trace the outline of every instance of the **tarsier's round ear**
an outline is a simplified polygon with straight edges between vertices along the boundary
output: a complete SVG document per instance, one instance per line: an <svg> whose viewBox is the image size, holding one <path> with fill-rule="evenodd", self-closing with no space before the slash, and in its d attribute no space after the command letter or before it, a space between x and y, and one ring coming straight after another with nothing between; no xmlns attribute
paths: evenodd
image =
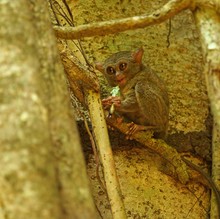
<svg viewBox="0 0 220 219"><path fill-rule="evenodd" d="M134 59L137 63L141 64L142 60L142 57L144 52L143 47L140 47L139 49L134 52L133 53L132 55Z"/></svg>
<svg viewBox="0 0 220 219"><path fill-rule="evenodd" d="M101 72L104 73L104 68L102 63L98 62L95 63L95 68Z"/></svg>

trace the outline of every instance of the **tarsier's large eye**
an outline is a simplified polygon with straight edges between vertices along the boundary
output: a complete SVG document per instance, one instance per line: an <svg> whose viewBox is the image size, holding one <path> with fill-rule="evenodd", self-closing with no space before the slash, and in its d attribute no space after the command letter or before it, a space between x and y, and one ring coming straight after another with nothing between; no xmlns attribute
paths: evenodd
<svg viewBox="0 0 220 219"><path fill-rule="evenodd" d="M107 73L111 75L115 74L116 71L115 70L113 67L107 67Z"/></svg>
<svg viewBox="0 0 220 219"><path fill-rule="evenodd" d="M124 71L126 69L127 65L127 63L120 63L119 65L119 69L122 71Z"/></svg>

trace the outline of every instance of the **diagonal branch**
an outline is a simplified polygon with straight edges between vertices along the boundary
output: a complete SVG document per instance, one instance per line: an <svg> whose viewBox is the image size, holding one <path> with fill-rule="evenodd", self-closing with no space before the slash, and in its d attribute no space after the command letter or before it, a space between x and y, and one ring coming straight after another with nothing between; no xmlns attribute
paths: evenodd
<svg viewBox="0 0 220 219"><path fill-rule="evenodd" d="M189 179L189 177L187 169L185 162L183 162L180 156L176 150L168 145L162 140L160 139L156 139L152 138L152 134L151 130L146 132L139 132L135 133L132 137L138 142L146 146L157 153L158 154L165 159L171 164L172 164L175 169L175 173L173 173L173 176L178 178L181 183L185 184ZM106 120L107 124L114 128L118 129L120 131L125 134L128 130L128 127L126 123L121 123L117 122L117 117L116 119L113 115L111 118L107 118Z"/></svg>
<svg viewBox="0 0 220 219"><path fill-rule="evenodd" d="M211 188L213 188L211 184L210 186L210 176L206 173L201 170L194 164L192 162L185 159L173 148L167 144L166 143L166 142L160 139L156 139L152 138L152 136L153 132L149 130L145 132L138 132L133 135L133 139L155 152L167 161L174 167L174 171L170 169L169 171L169 175L170 175L176 179L178 179L181 183L185 184L190 180L201 183L202 184ZM128 130L128 128L127 123L121 122L123 123L119 123L116 116L112 116L111 118L106 118L106 121L108 125L116 129L125 134ZM207 183L207 178L209 178L208 182ZM214 183L212 182L211 182L212 185Z"/></svg>
<svg viewBox="0 0 220 219"><path fill-rule="evenodd" d="M65 39L79 39L83 37L100 36L111 34L133 29L142 28L155 24L161 23L167 19L172 17L182 11L188 8L192 8L192 1L188 0L171 0L161 8L149 15L145 14L138 16L114 20L100 22L76 26L77 27L66 27L54 26L55 33L57 37Z"/></svg>

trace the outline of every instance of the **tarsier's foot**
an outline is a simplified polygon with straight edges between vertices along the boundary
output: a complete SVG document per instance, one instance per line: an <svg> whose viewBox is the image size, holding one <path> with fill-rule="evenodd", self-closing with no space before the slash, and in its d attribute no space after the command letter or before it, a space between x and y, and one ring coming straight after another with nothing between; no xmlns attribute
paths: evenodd
<svg viewBox="0 0 220 219"><path fill-rule="evenodd" d="M126 135L126 139L132 140L133 139L132 135L136 133L136 132L150 130L148 129L153 129L156 127L152 126L148 126L138 125L132 122L130 123L127 124L127 125L129 129L128 130L126 133L127 137Z"/></svg>
<svg viewBox="0 0 220 219"><path fill-rule="evenodd" d="M126 139L132 140L133 139L132 136L133 134L139 131L147 130L146 129L146 127L141 125L138 125L132 122L127 124L128 127L128 131L126 133Z"/></svg>

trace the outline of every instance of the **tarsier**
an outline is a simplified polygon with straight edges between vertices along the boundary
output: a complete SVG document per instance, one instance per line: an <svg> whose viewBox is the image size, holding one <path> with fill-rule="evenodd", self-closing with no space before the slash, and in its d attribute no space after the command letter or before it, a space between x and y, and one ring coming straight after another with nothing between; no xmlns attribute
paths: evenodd
<svg viewBox="0 0 220 219"><path fill-rule="evenodd" d="M144 50L141 48L134 52L123 51L113 54L102 63L96 63L96 69L103 73L107 80L110 86L119 86L120 90L120 97L111 96L101 101L105 109L109 109L113 103L117 112L131 121L131 123L128 123L129 131L125 134L131 139L134 133L141 130L153 129L158 137L162 137L167 133L169 110L169 103L167 91L164 83L151 68L141 63Z"/></svg>

